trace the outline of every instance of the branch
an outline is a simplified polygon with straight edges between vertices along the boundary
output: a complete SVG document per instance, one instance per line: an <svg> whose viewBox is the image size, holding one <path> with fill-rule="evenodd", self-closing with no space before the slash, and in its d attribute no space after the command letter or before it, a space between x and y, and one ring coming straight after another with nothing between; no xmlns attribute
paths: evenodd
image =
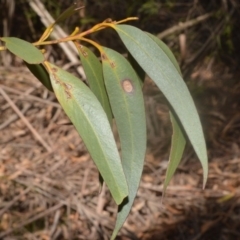
<svg viewBox="0 0 240 240"><path fill-rule="evenodd" d="M164 38L168 36L177 32L179 32L195 25L196 25L212 16L214 14L212 13L207 13L207 14L200 16L196 18L183 23L181 22L174 26L158 34L157 37L160 39Z"/></svg>

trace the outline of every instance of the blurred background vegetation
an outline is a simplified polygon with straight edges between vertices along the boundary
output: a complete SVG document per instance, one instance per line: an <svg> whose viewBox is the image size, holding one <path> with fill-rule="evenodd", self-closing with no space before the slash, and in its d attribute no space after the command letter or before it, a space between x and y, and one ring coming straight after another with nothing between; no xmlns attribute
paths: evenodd
<svg viewBox="0 0 240 240"><path fill-rule="evenodd" d="M131 16L137 16L139 20L130 23L144 30L157 35L167 29L178 24L190 21L206 14L212 14L210 18L200 22L192 27L183 29L182 31L176 31L164 37L164 41L168 43L177 56L179 60L183 60L188 63L196 61L207 56L212 57L217 55L228 62L235 63L232 57L239 58L239 43L240 36L239 29L240 19L239 15L240 3L236 0L146 0L148 1L140 0L137 1L133 0L126 1L116 0L102 1L92 0L77 1L79 5L84 5L85 9L78 12L63 23L62 26L66 32L70 33L77 26L84 30L108 18L115 20L119 20ZM29 5L30 0L21 0L17 1L11 0L2 0L0 4L1 6L0 19L0 34L5 36L9 35L18 37L33 41L37 39L45 29L38 15L33 11ZM55 19L63 11L72 4L72 1L42 0L41 1L49 12ZM92 37L105 45L117 48L121 47L118 40L112 31L104 31ZM179 34L183 34L187 36L186 46L188 53L188 59L181 59L179 45ZM199 57L194 55L200 50Z"/></svg>

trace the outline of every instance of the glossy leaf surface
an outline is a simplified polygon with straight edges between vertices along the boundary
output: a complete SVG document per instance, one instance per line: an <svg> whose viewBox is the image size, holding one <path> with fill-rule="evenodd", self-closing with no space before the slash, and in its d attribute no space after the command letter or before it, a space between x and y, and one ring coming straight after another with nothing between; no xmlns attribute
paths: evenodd
<svg viewBox="0 0 240 240"><path fill-rule="evenodd" d="M208 171L208 162L205 142L201 125L200 120L191 96L181 76L171 61L164 52L149 36L137 28L122 24L124 25L114 25L114 27L126 47L139 64L149 76L156 84L166 97L179 119L203 167L203 184L205 187Z"/></svg>
<svg viewBox="0 0 240 240"><path fill-rule="evenodd" d="M119 207L115 228L112 237L114 239L129 213L136 195L141 177L142 173L146 149L146 127L145 112L142 91L138 76L129 63L122 55L113 50L107 48L103 48L102 59L104 77L105 83L113 113L116 123L120 139L121 146L122 164L127 181L129 190L129 195Z"/></svg>
<svg viewBox="0 0 240 240"><path fill-rule="evenodd" d="M52 84L51 86L51 81L48 73L45 68L42 64L28 64L26 61L25 63L28 68L37 79L45 86L48 90L53 91Z"/></svg>
<svg viewBox="0 0 240 240"><path fill-rule="evenodd" d="M52 85L57 98L59 102L75 127L85 144L91 156L104 180L108 186L113 197L117 204L120 204L128 194L128 189L120 158L110 125L105 112L96 97L92 92L82 81L71 74L61 69L50 63L46 63L50 76Z"/></svg>
<svg viewBox="0 0 240 240"><path fill-rule="evenodd" d="M112 121L112 114L110 105L105 86L103 78L103 73L102 66L99 60L95 55L90 49L86 47L81 45L77 45L77 46L82 64L90 87L92 91L96 96L102 105L108 117L110 124Z"/></svg>
<svg viewBox="0 0 240 240"><path fill-rule="evenodd" d="M5 45L8 50L17 56L22 59L26 62L30 64L36 64L41 63L44 61L44 57L40 50L38 49L30 43L21 39L13 37L2 37L1 40L5 42Z"/></svg>

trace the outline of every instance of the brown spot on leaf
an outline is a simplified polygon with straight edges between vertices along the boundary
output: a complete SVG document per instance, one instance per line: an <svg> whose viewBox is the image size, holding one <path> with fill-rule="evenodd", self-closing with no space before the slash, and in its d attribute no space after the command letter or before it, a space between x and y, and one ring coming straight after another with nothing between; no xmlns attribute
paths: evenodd
<svg viewBox="0 0 240 240"><path fill-rule="evenodd" d="M102 53L101 55L102 61L106 61L108 59L105 53Z"/></svg>
<svg viewBox="0 0 240 240"><path fill-rule="evenodd" d="M51 68L52 72L56 73L57 72L57 68Z"/></svg>
<svg viewBox="0 0 240 240"><path fill-rule="evenodd" d="M88 56L88 53L84 51L82 51L83 56L86 57Z"/></svg>
<svg viewBox="0 0 240 240"><path fill-rule="evenodd" d="M89 54L85 51L83 46L81 45L79 45L80 49L79 49L84 57L87 57L88 55Z"/></svg>
<svg viewBox="0 0 240 240"><path fill-rule="evenodd" d="M110 62L110 66L113 68L115 68L116 64L115 66L115 62Z"/></svg>
<svg viewBox="0 0 240 240"><path fill-rule="evenodd" d="M124 79L122 82L122 86L124 91L128 93L132 93L134 89L132 82L130 79Z"/></svg>
<svg viewBox="0 0 240 240"><path fill-rule="evenodd" d="M65 88L65 92L67 96L67 99L70 99L71 97L71 93L66 89Z"/></svg>
<svg viewBox="0 0 240 240"><path fill-rule="evenodd" d="M72 89L72 85L71 85L67 83L63 83L65 87L66 91Z"/></svg>

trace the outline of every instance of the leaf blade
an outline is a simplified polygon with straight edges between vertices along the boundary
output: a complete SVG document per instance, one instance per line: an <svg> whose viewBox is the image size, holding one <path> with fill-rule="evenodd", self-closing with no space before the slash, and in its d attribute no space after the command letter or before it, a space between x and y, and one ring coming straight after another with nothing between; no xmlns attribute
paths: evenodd
<svg viewBox="0 0 240 240"><path fill-rule="evenodd" d="M106 115L101 105L95 96L85 84L77 78L69 73L47 62L46 64L49 72L52 85L57 98L66 113L82 138L95 163L109 188L112 195L117 204L120 204L128 194L128 189L126 180L122 169L121 162L115 141Z"/></svg>
<svg viewBox="0 0 240 240"><path fill-rule="evenodd" d="M54 26L60 22L63 21L75 13L75 12L78 8L77 9L77 5L76 3L72 3L74 4L72 5L59 15L55 21L49 26L47 27L41 37L38 42L42 42L46 40L49 36L53 30Z"/></svg>
<svg viewBox="0 0 240 240"><path fill-rule="evenodd" d="M188 137L201 163L203 170L203 187L206 184L208 172L208 162L205 142L201 125L200 120L191 96L182 78L173 65L171 61L152 39L137 28L122 24L124 25L115 25L113 26L119 35L124 44L139 64L161 90L173 108L176 114L179 118Z"/></svg>
<svg viewBox="0 0 240 240"><path fill-rule="evenodd" d="M128 183L129 193L127 201L124 201L119 207L116 224L111 239L114 239L127 217L129 213L136 195L141 177L144 162L146 147L146 122L143 97L139 78L127 60L120 54L108 48L103 48L102 59L104 79L114 117L115 118L121 144L122 158L122 163L125 175Z"/></svg>
<svg viewBox="0 0 240 240"><path fill-rule="evenodd" d="M163 195L166 191L167 187L175 172L179 164L183 154L186 143L186 140L182 131L178 124L177 120L176 119L172 113L170 111L170 118L172 123L173 131L171 143L171 148L170 152L168 168L167 167L166 177L164 181L164 184Z"/></svg>
<svg viewBox="0 0 240 240"><path fill-rule="evenodd" d="M173 113L170 112L170 117L172 125L173 131L171 142L171 147L168 166L167 168L166 175L164 182L163 195L165 194L167 187L175 172L180 163L185 147L186 143L186 140L177 118L175 117ZM175 57L171 51L165 43L155 36L149 33L147 33L149 37L151 37L164 52L171 61L180 74L181 74L181 71L177 61Z"/></svg>
<svg viewBox="0 0 240 240"><path fill-rule="evenodd" d="M25 63L26 65L33 75L45 86L48 90L53 92L53 88L52 87L50 78L48 73L43 65L44 64L28 64L26 61Z"/></svg>
<svg viewBox="0 0 240 240"><path fill-rule="evenodd" d="M44 57L40 50L38 49L30 43L21 39L13 37L2 37L1 40L5 42L5 45L8 50L25 61L26 62L30 64L38 64L43 62L44 61Z"/></svg>
<svg viewBox="0 0 240 240"><path fill-rule="evenodd" d="M112 119L112 113L109 101L107 94L103 77L103 73L102 66L100 62L93 52L88 48L82 45L75 45L77 46L81 61L90 87L92 91L98 99L102 105L108 117L110 123L111 125Z"/></svg>

